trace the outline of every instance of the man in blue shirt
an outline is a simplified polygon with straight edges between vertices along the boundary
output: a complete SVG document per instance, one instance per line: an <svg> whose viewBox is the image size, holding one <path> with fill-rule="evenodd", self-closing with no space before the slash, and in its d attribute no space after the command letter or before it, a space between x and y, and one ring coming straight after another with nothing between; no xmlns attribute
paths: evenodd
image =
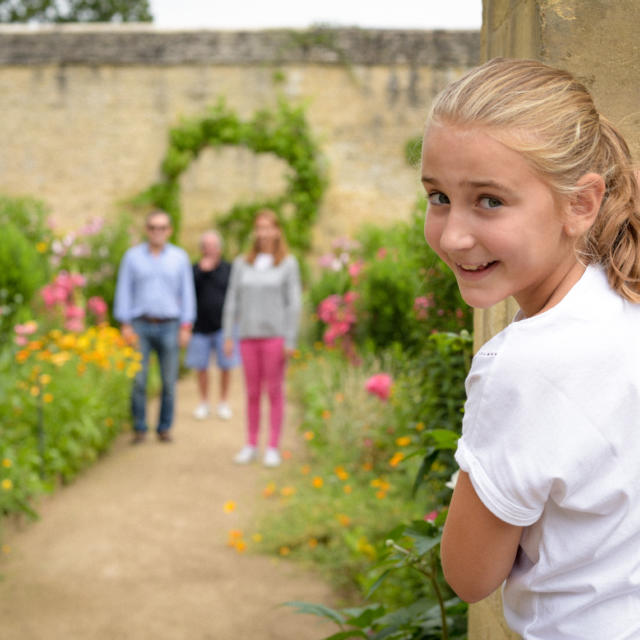
<svg viewBox="0 0 640 640"><path fill-rule="evenodd" d="M146 391L150 351L156 351L162 380L162 392L157 434L161 442L171 442L170 429L173 421L175 390L179 365L179 348L187 345L191 335L191 328L196 315L195 292L191 265L188 256L184 250L168 242L172 232L170 217L165 212L157 210L150 213L146 219L146 229L147 241L131 248L124 255L119 268L114 305L114 317L121 322L121 332L124 339L131 344L136 344L143 357L142 366L134 381L131 402L134 430L133 444L144 441L148 427L146 419Z"/></svg>

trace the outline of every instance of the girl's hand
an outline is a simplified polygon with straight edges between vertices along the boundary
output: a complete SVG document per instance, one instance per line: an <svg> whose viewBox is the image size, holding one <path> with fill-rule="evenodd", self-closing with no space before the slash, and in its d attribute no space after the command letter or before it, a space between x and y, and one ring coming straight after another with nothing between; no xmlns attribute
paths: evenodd
<svg viewBox="0 0 640 640"><path fill-rule="evenodd" d="M231 358L233 354L233 340L232 338L228 338L226 339L225 339L223 347L224 353L227 358Z"/></svg>
<svg viewBox="0 0 640 640"><path fill-rule="evenodd" d="M137 335L133 329L132 325L128 324L121 324L121 334L123 339L127 345L131 346L135 346L137 343Z"/></svg>

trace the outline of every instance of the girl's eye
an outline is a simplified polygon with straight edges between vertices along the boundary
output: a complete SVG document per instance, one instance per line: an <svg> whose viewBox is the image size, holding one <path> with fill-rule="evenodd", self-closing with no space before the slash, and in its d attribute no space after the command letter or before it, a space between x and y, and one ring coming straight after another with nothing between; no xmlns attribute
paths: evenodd
<svg viewBox="0 0 640 640"><path fill-rule="evenodd" d="M498 199L490 196L486 196L479 199L479 203L482 208L490 209L500 207L503 203Z"/></svg>
<svg viewBox="0 0 640 640"><path fill-rule="evenodd" d="M446 205L451 203L448 198L445 194L436 191L428 194L428 202L433 205Z"/></svg>

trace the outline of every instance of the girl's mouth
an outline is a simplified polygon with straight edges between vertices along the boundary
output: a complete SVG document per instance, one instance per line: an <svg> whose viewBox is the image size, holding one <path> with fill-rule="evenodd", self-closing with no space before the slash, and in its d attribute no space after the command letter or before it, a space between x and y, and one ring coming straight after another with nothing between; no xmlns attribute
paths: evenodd
<svg viewBox="0 0 640 640"><path fill-rule="evenodd" d="M496 261L491 261L485 263L479 264L473 265L475 264L457 264L459 269L465 272L472 273L481 272L485 271L498 262Z"/></svg>

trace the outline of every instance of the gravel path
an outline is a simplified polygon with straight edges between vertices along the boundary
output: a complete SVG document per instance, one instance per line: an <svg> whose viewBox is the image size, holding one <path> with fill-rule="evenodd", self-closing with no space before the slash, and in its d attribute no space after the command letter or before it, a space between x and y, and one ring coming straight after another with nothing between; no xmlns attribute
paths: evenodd
<svg viewBox="0 0 640 640"><path fill-rule="evenodd" d="M238 467L230 460L243 441L242 382L238 371L232 384L234 419L224 422L214 418L199 422L190 417L195 403L195 381L191 376L179 383L175 442L163 445L151 437L142 445L130 446L128 434L118 439L110 453L73 483L43 501L39 508L41 519L6 533L4 542L11 548L0 560L0 640L316 640L338 630L335 626L276 605L290 599L331 603L331 590L317 577L288 561L246 553L240 554L227 546L228 530L235 528L252 531L252 518L262 501L261 488L280 472L257 465ZM285 447L296 447L294 428L285 429ZM222 505L231 498L238 504L234 513L225 514Z"/></svg>

